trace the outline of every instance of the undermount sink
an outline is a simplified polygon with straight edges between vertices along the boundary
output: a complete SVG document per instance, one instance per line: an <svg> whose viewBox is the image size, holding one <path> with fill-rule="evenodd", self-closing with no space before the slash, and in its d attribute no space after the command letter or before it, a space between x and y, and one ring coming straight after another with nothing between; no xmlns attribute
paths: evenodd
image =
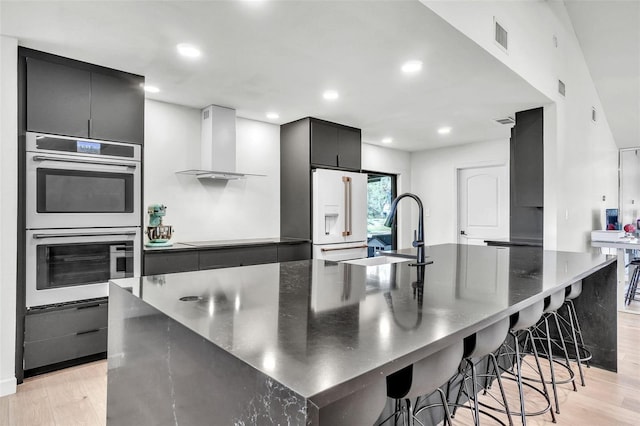
<svg viewBox="0 0 640 426"><path fill-rule="evenodd" d="M353 264L357 265L366 266L375 266L403 262L410 262L411 260L415 261L415 258L411 259L407 258L387 256L378 256L376 257L366 258L350 260L343 261L343 263Z"/></svg>

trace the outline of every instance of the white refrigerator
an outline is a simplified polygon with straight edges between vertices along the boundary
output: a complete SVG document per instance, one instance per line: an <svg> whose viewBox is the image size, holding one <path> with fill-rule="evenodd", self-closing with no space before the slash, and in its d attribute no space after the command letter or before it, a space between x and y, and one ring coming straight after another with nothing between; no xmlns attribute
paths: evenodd
<svg viewBox="0 0 640 426"><path fill-rule="evenodd" d="M354 259L367 257L367 175L361 173L322 169L315 169L313 173L312 208L313 215L312 228L313 258L337 261Z"/></svg>

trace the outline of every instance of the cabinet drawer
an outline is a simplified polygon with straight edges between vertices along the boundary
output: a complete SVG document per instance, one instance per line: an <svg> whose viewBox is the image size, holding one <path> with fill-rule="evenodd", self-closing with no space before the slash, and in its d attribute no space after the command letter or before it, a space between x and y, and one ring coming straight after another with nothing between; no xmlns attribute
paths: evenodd
<svg viewBox="0 0 640 426"><path fill-rule="evenodd" d="M145 253L144 258L144 271L143 275L153 275L180 272L194 271L198 270L198 253L195 251L188 251L190 252L164 253L155 254Z"/></svg>
<svg viewBox="0 0 640 426"><path fill-rule="evenodd" d="M30 342L54 338L107 327L108 321L108 303L104 302L100 303L90 304L76 308L64 309L39 313L33 313L25 316L25 341Z"/></svg>
<svg viewBox="0 0 640 426"><path fill-rule="evenodd" d="M100 353L107 351L107 327L90 332L68 335L56 338L31 342L25 342L24 349L24 369L27 370Z"/></svg>
<svg viewBox="0 0 640 426"><path fill-rule="evenodd" d="M199 266L200 270L249 265L277 262L277 248L274 244L269 246L233 248L211 250L201 251Z"/></svg>
<svg viewBox="0 0 640 426"><path fill-rule="evenodd" d="M287 244L278 246L278 262L282 262L300 260L306 260L311 259L311 243L305 243L303 244Z"/></svg>

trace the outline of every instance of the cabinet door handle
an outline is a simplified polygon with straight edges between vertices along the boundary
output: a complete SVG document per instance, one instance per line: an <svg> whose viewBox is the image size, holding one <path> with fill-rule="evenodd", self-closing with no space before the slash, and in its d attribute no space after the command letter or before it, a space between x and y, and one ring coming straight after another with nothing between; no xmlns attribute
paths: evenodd
<svg viewBox="0 0 640 426"><path fill-rule="evenodd" d="M338 153L336 156L336 166L338 166L339 168L340 164L340 157Z"/></svg>
<svg viewBox="0 0 640 426"><path fill-rule="evenodd" d="M136 235L136 231L129 231L127 232L106 232L102 233L98 232L94 233L90 233L74 234L75 233L65 234L62 233L58 234L34 234L33 237L35 239L63 238L84 237L90 237L113 236L132 236Z"/></svg>
<svg viewBox="0 0 640 426"><path fill-rule="evenodd" d="M33 156L33 161L39 162L43 161L47 161L67 163L75 163L95 165L107 166L120 167L135 168L138 166L134 163L126 163L108 162L88 160L79 159L75 159L61 158L42 155Z"/></svg>

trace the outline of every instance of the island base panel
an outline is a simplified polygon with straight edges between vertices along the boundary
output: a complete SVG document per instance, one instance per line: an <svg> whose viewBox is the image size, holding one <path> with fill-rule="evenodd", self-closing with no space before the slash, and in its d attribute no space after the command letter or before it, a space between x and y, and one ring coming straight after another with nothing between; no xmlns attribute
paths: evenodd
<svg viewBox="0 0 640 426"><path fill-rule="evenodd" d="M307 411L315 411L313 407L307 408L307 400L219 348L116 285L110 285L107 411L107 426L141 424L182 424L275 425L279 424L308 425Z"/></svg>

